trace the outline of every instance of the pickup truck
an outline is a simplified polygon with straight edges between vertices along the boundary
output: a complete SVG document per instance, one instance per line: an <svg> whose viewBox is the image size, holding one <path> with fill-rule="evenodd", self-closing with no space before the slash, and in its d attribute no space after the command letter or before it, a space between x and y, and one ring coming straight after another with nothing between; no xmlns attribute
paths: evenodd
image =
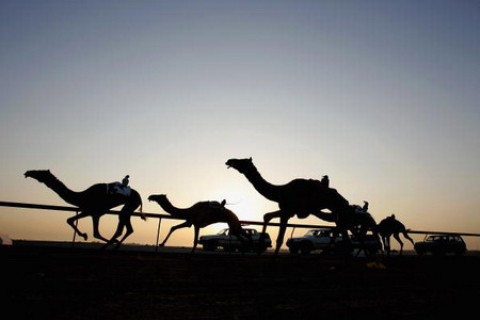
<svg viewBox="0 0 480 320"><path fill-rule="evenodd" d="M272 247L271 239L268 233L259 233L256 229L248 228L243 229L248 238L243 243L234 235L230 235L230 230L227 228L214 235L209 235L201 236L199 240L199 244L203 245L203 249L206 251L215 251L219 247L223 247L223 251L233 252L237 250L241 252L245 252L252 251L258 253L266 252L267 248Z"/></svg>
<svg viewBox="0 0 480 320"><path fill-rule="evenodd" d="M338 235L333 241L333 230L329 228L322 229L318 229L310 230L303 236L288 239L286 244L292 254L298 254L299 252L303 254L308 254L312 251L316 250L320 250L324 253L329 254L336 254L344 252L345 248L342 236ZM357 251L362 250L366 251L365 254L372 255L381 250L381 244L378 238L371 234L366 234L362 242L362 243L354 237L351 237L351 242L352 246L351 249Z"/></svg>

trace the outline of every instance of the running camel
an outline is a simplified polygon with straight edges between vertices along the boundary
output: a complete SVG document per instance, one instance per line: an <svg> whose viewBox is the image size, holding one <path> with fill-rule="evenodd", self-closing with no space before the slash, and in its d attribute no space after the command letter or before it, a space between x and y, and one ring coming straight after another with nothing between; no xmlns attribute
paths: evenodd
<svg viewBox="0 0 480 320"><path fill-rule="evenodd" d="M264 224L262 233L266 232L267 225L273 218L280 218L280 226L276 242L275 255L277 255L280 248L283 243L284 237L289 219L296 216L301 219L313 215L325 221L336 223L337 232L342 234L345 240L349 240L347 229L354 233L360 229L362 230L366 228L358 226L364 222L355 212L354 207L350 205L348 201L335 190L317 180L307 179L295 179L284 185L274 185L265 180L260 174L253 163L252 158L248 159L231 159L226 162L228 168L232 167L245 176L257 191L267 199L278 203L279 209L280 210L264 214ZM331 213L322 212L323 209L328 209Z"/></svg>
<svg viewBox="0 0 480 320"><path fill-rule="evenodd" d="M186 221L171 228L167 236L159 246L164 246L167 241L173 232L179 229L194 226L194 244L191 252L193 255L198 243L199 233L199 229L215 223L227 223L230 229L231 234L235 235L240 241L244 241L243 230L237 216L231 211L225 208L225 199L220 203L216 201L206 201L198 202L188 208L178 208L173 206L165 194L158 195L150 195L148 200L157 202L161 208L172 216Z"/></svg>
<svg viewBox="0 0 480 320"><path fill-rule="evenodd" d="M75 230L75 232L85 240L89 239L87 234L80 231L75 223L78 220L91 215L93 222L93 236L96 238L106 242L105 248L111 244L116 243L117 249L125 239L134 232L130 219L135 210L140 207L140 213L143 220L147 220L145 216L142 212L142 201L138 192L130 188L128 194L124 194L114 191L118 187L119 183L101 183L95 184L83 191L77 192L71 190L48 170L33 170L25 172L25 177L30 177L45 185L56 193L66 202L79 208L80 213L67 219L67 223ZM102 236L99 231L99 220L107 211L123 204L123 206L119 214L119 221L115 232L111 239L107 239ZM126 232L119 242L117 238L122 235L124 228L126 228Z"/></svg>

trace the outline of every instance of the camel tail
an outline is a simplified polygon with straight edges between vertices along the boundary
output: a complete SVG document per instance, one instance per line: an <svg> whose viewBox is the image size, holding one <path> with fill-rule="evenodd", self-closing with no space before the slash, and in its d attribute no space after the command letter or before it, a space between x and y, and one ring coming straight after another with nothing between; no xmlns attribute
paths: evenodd
<svg viewBox="0 0 480 320"><path fill-rule="evenodd" d="M143 202L141 197L139 194L138 198L139 202L139 212L141 216L142 220L146 220L146 217L144 213L143 212Z"/></svg>

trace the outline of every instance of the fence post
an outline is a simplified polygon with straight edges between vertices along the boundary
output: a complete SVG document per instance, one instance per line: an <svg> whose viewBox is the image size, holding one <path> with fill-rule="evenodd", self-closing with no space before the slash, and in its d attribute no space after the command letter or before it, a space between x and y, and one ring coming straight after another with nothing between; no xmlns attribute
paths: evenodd
<svg viewBox="0 0 480 320"><path fill-rule="evenodd" d="M156 244L155 249L156 253L158 250L159 238L160 234L160 230L162 218L160 216L159 219L157 231Z"/></svg>

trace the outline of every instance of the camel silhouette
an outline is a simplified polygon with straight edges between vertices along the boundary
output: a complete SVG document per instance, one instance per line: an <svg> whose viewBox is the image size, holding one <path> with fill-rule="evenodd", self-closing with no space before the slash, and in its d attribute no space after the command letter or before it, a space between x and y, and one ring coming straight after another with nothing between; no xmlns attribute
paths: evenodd
<svg viewBox="0 0 480 320"><path fill-rule="evenodd" d="M348 229L354 234L361 230L367 229L359 226L367 223L364 215L355 214L355 210L344 197L339 194L336 190L329 187L317 180L307 179L295 179L284 185L274 185L268 182L262 177L253 163L252 158L247 159L231 159L226 162L227 167L232 167L245 176L248 180L259 193L269 200L277 202L280 210L264 214L263 234L266 232L267 224L274 218L280 218L280 226L276 242L275 254L276 256L283 242L288 220L296 215L300 220L313 215L325 221L336 223L336 234L341 233L346 241L349 241ZM327 208L331 213L320 211Z"/></svg>
<svg viewBox="0 0 480 320"><path fill-rule="evenodd" d="M25 172L25 178L30 177L44 184L55 192L66 202L79 208L81 212L77 215L67 219L67 223L74 229L77 234L86 240L88 239L87 234L81 232L75 224L77 220L91 215L93 222L93 236L96 238L106 242L105 248L115 242L117 249L121 244L134 231L130 219L133 212L139 207L142 219L146 220L145 216L142 212L142 201L138 192L132 189L128 195L112 192L116 184L115 183L109 184L103 183L95 184L81 192L77 192L73 191L68 188L48 170L34 170ZM119 214L119 221L113 237L109 240L103 237L99 231L99 218L109 210L120 205L124 205ZM117 238L121 236L125 227L127 231L119 242Z"/></svg>
<svg viewBox="0 0 480 320"><path fill-rule="evenodd" d="M377 230L381 237L384 248L388 255L390 255L391 248L390 245L390 237L393 236L397 241L400 245L400 255L402 255L403 249L403 243L400 238L399 234L402 233L406 239L408 239L414 246L414 240L408 235L406 227L399 221L395 219L395 215L391 215L382 220L377 226Z"/></svg>
<svg viewBox="0 0 480 320"><path fill-rule="evenodd" d="M188 208L178 208L173 206L165 194L158 195L150 195L148 200L157 202L162 209L174 217L182 219L186 221L171 228L167 236L159 246L164 246L167 241L173 232L182 228L194 226L194 243L191 253L193 254L197 246L200 228L202 228L215 223L227 223L230 229L231 233L239 238L240 241L244 241L243 229L237 216L231 211L225 208L226 201L224 200L220 203L216 201L206 201L198 202Z"/></svg>

